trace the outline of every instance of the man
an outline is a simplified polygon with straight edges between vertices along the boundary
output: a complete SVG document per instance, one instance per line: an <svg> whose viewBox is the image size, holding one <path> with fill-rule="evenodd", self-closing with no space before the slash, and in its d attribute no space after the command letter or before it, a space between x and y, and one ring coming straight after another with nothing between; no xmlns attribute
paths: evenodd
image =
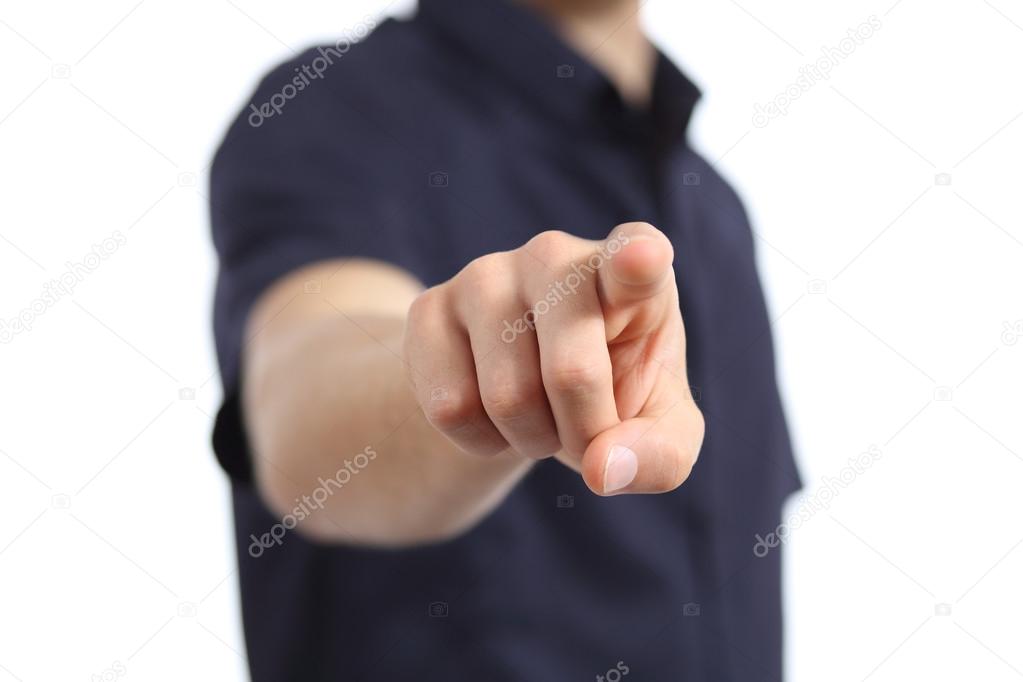
<svg viewBox="0 0 1023 682"><path fill-rule="evenodd" d="M686 143L685 132L698 90L650 45L639 28L637 0L423 0L414 20L383 22L364 42L313 49L270 73L224 139L213 168L210 202L220 264L214 323L226 397L214 433L216 453L232 477L246 640L254 680L694 680L779 680L781 668L779 554L753 552L756 533L777 525L781 502L798 484L776 388L768 323L754 265L751 234L736 195Z"/></svg>

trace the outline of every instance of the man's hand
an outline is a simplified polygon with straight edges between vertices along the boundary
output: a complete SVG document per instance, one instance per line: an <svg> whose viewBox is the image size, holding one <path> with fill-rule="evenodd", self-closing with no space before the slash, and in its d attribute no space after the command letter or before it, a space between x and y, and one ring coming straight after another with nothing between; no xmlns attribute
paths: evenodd
<svg viewBox="0 0 1023 682"><path fill-rule="evenodd" d="M687 478L698 455L704 432L703 418L693 401L686 376L684 331L672 266L673 252L668 238L646 223L626 223L614 229L607 240L595 243L558 232L540 233L520 249L479 257L448 282L421 293L408 312L403 352L419 404L430 423L466 453L492 455L510 448L529 459L555 456L580 472L596 494L665 492L676 488Z"/></svg>
<svg viewBox="0 0 1023 682"><path fill-rule="evenodd" d="M376 260L338 259L311 264L287 275L264 293L250 314L242 382L244 415L251 443L256 484L266 504L281 516L345 465L346 459L370 446L378 455L298 527L316 540L395 547L456 538L494 510L529 470L533 459L552 455L579 472L597 494L662 492L674 489L687 478L703 440L703 420L691 397L685 371L685 343L668 239L646 223L620 225L601 243L552 232L540 234L522 248L477 259L451 280L426 292L409 273Z"/></svg>

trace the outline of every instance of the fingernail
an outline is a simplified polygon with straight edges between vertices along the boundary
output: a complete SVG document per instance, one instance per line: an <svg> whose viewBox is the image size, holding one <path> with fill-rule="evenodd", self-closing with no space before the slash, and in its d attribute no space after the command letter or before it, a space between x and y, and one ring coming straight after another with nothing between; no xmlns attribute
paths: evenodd
<svg viewBox="0 0 1023 682"><path fill-rule="evenodd" d="M635 452L626 446L615 445L611 447L605 467L604 484L604 493L609 493L622 489L631 483L635 477L638 469L638 461Z"/></svg>

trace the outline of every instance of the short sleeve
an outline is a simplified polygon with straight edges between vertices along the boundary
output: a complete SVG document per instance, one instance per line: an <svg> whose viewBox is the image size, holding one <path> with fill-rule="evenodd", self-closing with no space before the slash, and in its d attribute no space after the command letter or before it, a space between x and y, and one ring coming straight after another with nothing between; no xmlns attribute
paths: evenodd
<svg viewBox="0 0 1023 682"><path fill-rule="evenodd" d="M214 425L213 447L221 464L236 482L252 481L249 451L240 408L240 364L245 345L244 332L248 315L255 301L273 282L301 266L331 258L365 257L391 261L390 201L385 192L388 160L379 150L379 134L367 109L381 104L368 101L363 109L345 103L344 95L357 98L362 87L345 74L366 72L337 65L330 74L315 81L302 76L304 66L323 54L316 48L273 70L262 82L230 128L215 155L211 171L209 199L212 235L218 259L213 325L224 398Z"/></svg>

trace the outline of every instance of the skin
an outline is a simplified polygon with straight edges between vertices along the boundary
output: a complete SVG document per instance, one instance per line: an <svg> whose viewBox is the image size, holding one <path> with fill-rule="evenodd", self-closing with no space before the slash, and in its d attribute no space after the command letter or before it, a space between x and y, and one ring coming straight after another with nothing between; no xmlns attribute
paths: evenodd
<svg viewBox="0 0 1023 682"><path fill-rule="evenodd" d="M647 102L651 91L656 52L642 30L640 23L640 0L520 0L546 18L566 42L600 69L616 87L625 101L642 108Z"/></svg>
<svg viewBox="0 0 1023 682"><path fill-rule="evenodd" d="M552 457L580 474L588 487L597 495L668 492L685 482L697 458L704 433L703 419L690 395L685 366L685 337L668 239L648 223L629 223L615 227L605 241L592 242L558 232L543 232L513 251L489 254L473 261L449 281L427 290L408 273L384 263L362 259L319 262L285 276L262 295L250 314L242 365L242 400L257 488L270 509L284 517L344 468L343 487L337 488L297 525L297 531L317 541L397 548L449 539L467 531L494 509L539 459ZM589 20L602 25L632 3L604 0ZM566 21L572 24L585 2L549 3L548 13L565 4L573 8ZM373 459L355 457L369 451Z"/></svg>

